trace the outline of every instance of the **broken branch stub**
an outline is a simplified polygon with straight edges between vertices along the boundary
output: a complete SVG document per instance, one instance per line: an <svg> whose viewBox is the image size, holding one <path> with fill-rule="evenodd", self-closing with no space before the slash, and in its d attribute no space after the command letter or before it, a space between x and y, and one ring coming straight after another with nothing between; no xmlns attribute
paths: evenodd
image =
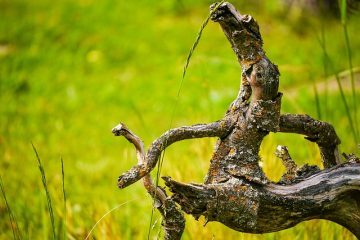
<svg viewBox="0 0 360 240"><path fill-rule="evenodd" d="M292 114L280 114L282 94L278 92L280 74L276 65L268 59L262 47L263 43L258 24L250 15L242 15L229 3L225 2L219 5L211 5L211 20L218 22L231 45L242 69L241 76L241 86L237 97L230 106L223 119L212 123L181 127L169 130L153 142L145 155L141 140L121 125L114 133L125 136L140 152L138 164L119 177L118 186L123 188L145 177L145 187L153 198L160 202L159 212L163 214L166 239L180 239L184 224L183 217L175 205L176 202L183 211L197 218L202 215L209 221L217 221L237 231L251 233L264 233L278 231L291 227L300 222L312 219L327 219L346 227L360 239L360 169L359 158L352 155L345 155L349 161L342 164L338 148L340 141L333 127L328 123L316 120L306 115ZM186 184L177 182L168 177L163 178L173 195L169 197L159 197L166 193L152 184L149 173L156 165L162 152L170 145L178 141L204 137L217 137L218 140L204 184ZM307 140L317 143L325 169L321 171L318 167L305 165L299 168L291 158L286 148L279 148L277 154L283 161L288 171L279 183L273 183L267 178L259 164L260 159L259 150L262 140L270 132L295 133L305 135ZM172 228L176 229L176 235L167 234ZM180 228L176 228L177 220Z"/></svg>

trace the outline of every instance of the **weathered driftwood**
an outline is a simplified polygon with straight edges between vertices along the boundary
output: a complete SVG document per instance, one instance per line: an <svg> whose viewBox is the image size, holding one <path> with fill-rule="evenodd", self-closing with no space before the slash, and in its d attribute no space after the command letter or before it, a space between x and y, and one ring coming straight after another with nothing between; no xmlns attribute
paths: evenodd
<svg viewBox="0 0 360 240"><path fill-rule="evenodd" d="M302 221L313 219L326 219L341 224L360 238L360 160L355 155L345 155L347 162L342 164L338 149L340 142L333 127L328 123L316 120L306 115L290 114L280 115L282 93L278 93L279 75L278 68L267 58L262 47L262 40L258 25L250 15L242 15L229 3L225 2L215 8L211 7L211 19L220 24L237 57L242 69L242 81L238 96L228 109L223 119L213 123L182 127L169 130L152 143L145 156L142 141L121 124L113 129L114 135L122 135L135 145L138 153L138 164L120 176L117 184L121 189L143 178L145 187L157 203L158 208L164 219L165 239L180 239L184 226L184 218L173 202L178 203L183 211L197 218L202 214L209 221L217 221L237 231L252 233L263 233L277 231L291 227ZM165 191L153 185L149 173L156 165L163 150L170 145L178 141L205 137L219 137L204 184L186 184L177 182L168 177L164 177L165 183L173 194L171 198L166 196ZM319 147L324 167L322 171L316 166L305 166L298 168L284 147L278 148L277 156L283 160L287 170L280 182L274 184L268 180L258 163L260 159L258 154L260 145L263 139L269 132L282 132L302 134L307 140L316 142Z"/></svg>

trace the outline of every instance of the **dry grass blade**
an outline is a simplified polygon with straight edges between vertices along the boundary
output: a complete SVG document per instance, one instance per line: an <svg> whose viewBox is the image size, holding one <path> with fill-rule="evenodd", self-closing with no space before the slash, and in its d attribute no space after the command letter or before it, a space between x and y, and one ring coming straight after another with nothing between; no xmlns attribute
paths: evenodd
<svg viewBox="0 0 360 240"><path fill-rule="evenodd" d="M33 143L31 143L34 151L35 152L38 163L38 166L41 174L43 186L46 194L47 203L48 207L49 214L52 228L52 231L53 239L56 239L55 225L54 216L51 199L47 184L46 175L39 156L37 151Z"/></svg>
<svg viewBox="0 0 360 240"><path fill-rule="evenodd" d="M204 30L208 23L213 12L217 10L220 5L224 2L224 0L217 3L217 4L210 13L201 26L201 27L197 35L196 39L189 52L188 56L186 60L185 66L184 66L182 78L184 79L187 71L188 66L190 62L190 60L201 38L203 30Z"/></svg>
<svg viewBox="0 0 360 240"><path fill-rule="evenodd" d="M123 203L113 208L104 214L94 225L91 229L88 234L84 240L90 239L89 238L91 235L93 231L96 227L101 221L103 219L108 215L122 206L129 203L134 201L138 199L132 199L134 200L130 200Z"/></svg>
<svg viewBox="0 0 360 240"><path fill-rule="evenodd" d="M182 86L187 70L191 58L201 38L203 30L204 30L208 23L213 12L217 10L220 5L225 1L223 0L222 0L213 8L208 16L201 26L201 27L197 35L196 39L189 52L183 71L182 79L178 90L177 97L172 114L171 119L169 130L172 126L173 118L176 110L178 101ZM160 160L158 167L156 179L156 186L158 186L158 181L163 162L163 160L165 153L165 149ZM151 227L151 222L150 225Z"/></svg>

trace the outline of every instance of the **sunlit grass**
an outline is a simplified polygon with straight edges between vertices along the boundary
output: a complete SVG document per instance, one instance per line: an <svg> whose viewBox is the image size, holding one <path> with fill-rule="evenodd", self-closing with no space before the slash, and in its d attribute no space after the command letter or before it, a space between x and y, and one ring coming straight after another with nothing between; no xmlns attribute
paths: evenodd
<svg viewBox="0 0 360 240"><path fill-rule="evenodd" d="M208 2L183 0L181 5L175 1L102 2L91 0L72 1L64 0L56 4L47 0L32 2L22 0L0 1L0 150L0 164L7 200L24 239L45 239L53 235L46 199L30 142L34 143L41 156L41 162L46 173L47 187L52 201L55 223L65 222L66 239L84 239L97 221L113 207L133 199L138 199L124 205L101 220L90 236L100 239L146 239L149 227L152 201L140 182L122 190L116 189L117 176L137 163L133 147L111 135L111 128L122 120L141 137L147 146L168 128L173 117L173 127L219 120L237 94L240 83L240 69L230 46L218 25L209 22L202 34L200 43L192 56L175 115L171 116L185 59L203 20L208 14ZM316 21L311 29L304 26L301 34L292 30L295 27L276 15L277 7L269 1L265 7L236 1L242 13L251 13L259 21L268 57L278 65L281 73L280 86L283 95L282 112L317 114L313 90L313 81L323 82L322 50L316 40L318 33ZM183 239L354 239L350 233L334 223L316 220L300 224L294 228L276 233L257 235L238 233L217 223L210 223L205 227L188 215ZM200 139L175 144L168 149L164 161L162 173L184 182L203 182L216 139ZM283 173L283 165L273 154L277 145L287 145L292 156L299 165L306 163L321 165L319 153L315 145L298 136L282 134L269 134L260 148L264 169L269 178L277 181ZM334 125L343 142L341 149L347 152L356 152L358 147L353 140L339 90L327 93L318 88L318 97L321 104L326 100L329 111L325 118ZM328 22L332 27L326 28L327 52L338 72L349 68L340 23ZM360 59L360 41L357 33L358 21L355 16L347 25L351 45L353 66L357 66ZM12 239L13 235L7 214L0 214L0 239ZM157 237L160 227L159 220L150 234L152 239ZM7 213L5 203L0 201L0 213ZM350 115L354 114L353 101L349 101ZM351 89L344 88L345 97L351 96ZM60 156L65 160L63 167L59 166ZM63 234L56 223L57 236ZM155 212L154 219L161 217Z"/></svg>
<svg viewBox="0 0 360 240"><path fill-rule="evenodd" d="M67 209L66 191L65 188L65 172L63 158L61 158L61 168L62 184L63 202L63 226L62 224L63 232L63 239L66 239L66 235L67 231L66 227Z"/></svg>
<svg viewBox="0 0 360 240"><path fill-rule="evenodd" d="M48 188L45 172L44 168L41 162L41 160L36 149L34 145L32 144L33 149L35 153L38 164L38 168L39 168L41 174L41 178L43 185L44 190L46 195L47 205L49 215L51 224L52 235L53 239L54 239L58 238L56 236L55 224L54 213L51 198Z"/></svg>
<svg viewBox="0 0 360 240"><path fill-rule="evenodd" d="M0 189L2 194L2 198L5 204L7 213L9 218L10 226L11 229L13 234L13 239L19 240L17 239L22 239L22 235L18 225L18 223L11 209L7 199L3 182L1 176L0 177Z"/></svg>

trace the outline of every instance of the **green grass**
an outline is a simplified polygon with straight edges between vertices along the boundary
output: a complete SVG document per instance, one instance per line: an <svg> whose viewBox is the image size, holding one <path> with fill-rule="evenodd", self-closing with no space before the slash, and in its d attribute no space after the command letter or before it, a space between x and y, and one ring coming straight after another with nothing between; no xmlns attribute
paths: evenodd
<svg viewBox="0 0 360 240"><path fill-rule="evenodd" d="M1 176L0 177L0 187L2 195L3 200L5 204L6 210L8 214L9 222L11 226L10 227L12 231L13 237L13 239L21 239L21 233L19 229L17 221L14 215L13 214L6 197L6 195L3 182Z"/></svg>
<svg viewBox="0 0 360 240"><path fill-rule="evenodd" d="M63 239L66 239L67 232L66 229L67 209L66 191L65 188L65 174L63 158L61 158L61 168L62 184L63 202L63 215L62 220L63 235Z"/></svg>
<svg viewBox="0 0 360 240"><path fill-rule="evenodd" d="M121 121L126 123L137 135L141 136L147 146L168 128L173 117L173 127L214 121L221 118L237 94L240 81L240 68L228 42L217 24L209 22L205 29L189 64L178 100L177 95L186 58L201 25L208 14L209 1L151 1L147 0L114 2L89 0L51 2L47 0L30 1L20 0L0 0L0 167L7 199L12 213L16 218L23 239L51 239L53 233L48 213L47 200L34 157L31 141L41 154L41 163L46 176L48 193L51 198L56 232L60 239L62 222L67 239L85 239L97 221L116 206L126 203L103 218L90 234L97 239L145 239L149 229L152 201L140 182L122 190L116 189L117 176L136 163L135 151L131 145L112 136L111 128ZM307 113L316 117L317 111L313 85L324 81L323 51L317 40L321 32L320 22L310 17L305 20L288 20L276 3L258 4L238 1L237 6L244 13L251 13L259 22L269 58L278 65L281 73L280 88L284 94L282 112ZM202 227L203 219L198 222L188 216L184 239L232 239L354 239L350 233L334 223L318 220L302 223L291 229L275 233L261 235L241 234L214 222ZM164 158L162 173L184 182L202 182L208 167L215 139L203 139L177 143L168 149ZM294 160L298 163L321 164L316 146L299 136L283 134L269 134L262 145L263 166L270 179L278 179L283 172L281 164L273 154L277 145L287 145ZM342 140L341 151L358 152L350 130L348 118L337 87L331 88L329 79L329 89L317 88L319 106L327 106L329 113L322 115L323 119L333 124ZM343 34L343 28L339 20L327 20L325 29L327 54L334 64L330 72L340 72L348 69L349 64ZM360 60L360 37L357 33L359 17L354 16L346 23L351 46L352 65L358 67ZM13 232L4 201L0 201L0 239L13 239ZM355 114L351 88L343 87L351 116ZM159 220L150 233L150 239L157 237L160 227ZM176 113L172 118L174 101L178 101ZM63 158L63 171L59 163L59 158ZM350 81L349 74L342 82ZM153 220L160 216L155 212Z"/></svg>
<svg viewBox="0 0 360 240"><path fill-rule="evenodd" d="M38 167L41 174L41 178L43 185L44 190L46 195L47 206L50 220L51 224L52 236L53 239L57 239L56 235L55 224L53 208L50 194L48 188L45 171L41 162L41 160L36 149L34 145L32 143L32 147L35 153L38 164Z"/></svg>

